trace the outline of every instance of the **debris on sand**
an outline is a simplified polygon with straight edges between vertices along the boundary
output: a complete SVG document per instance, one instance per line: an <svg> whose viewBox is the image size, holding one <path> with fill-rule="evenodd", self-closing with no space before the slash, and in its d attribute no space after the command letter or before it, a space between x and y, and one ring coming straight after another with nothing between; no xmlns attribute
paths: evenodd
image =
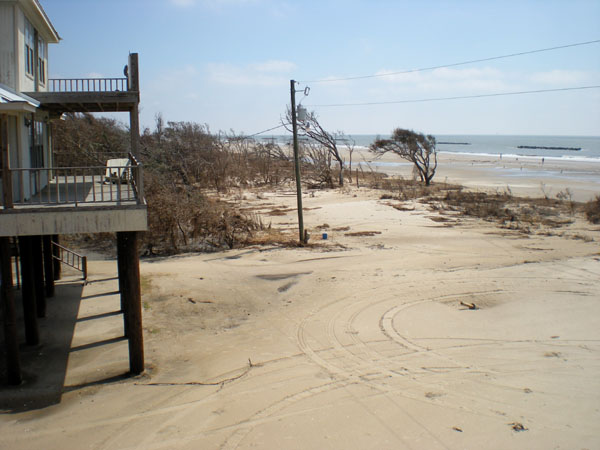
<svg viewBox="0 0 600 450"><path fill-rule="evenodd" d="M460 305L464 306L471 310L475 310L480 309L473 303L469 303L461 301L460 300Z"/></svg>
<svg viewBox="0 0 600 450"><path fill-rule="evenodd" d="M519 432L528 430L522 423L518 422L512 422L514 423L509 423L509 424L513 430L514 431Z"/></svg>

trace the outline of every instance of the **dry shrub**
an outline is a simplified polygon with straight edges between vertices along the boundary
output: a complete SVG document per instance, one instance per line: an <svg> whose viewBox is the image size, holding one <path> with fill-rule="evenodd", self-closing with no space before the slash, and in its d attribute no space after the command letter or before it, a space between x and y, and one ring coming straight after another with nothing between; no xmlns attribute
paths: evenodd
<svg viewBox="0 0 600 450"><path fill-rule="evenodd" d="M148 255L186 251L207 251L244 245L256 230L265 228L256 214L243 214L227 203L207 197L201 190L179 183L169 182L154 173L147 173L146 196L148 207L148 231L144 236L145 251Z"/></svg>
<svg viewBox="0 0 600 450"><path fill-rule="evenodd" d="M600 195L595 195L595 199L591 200L584 204L583 208L587 219L591 223L596 224L600 224Z"/></svg>
<svg viewBox="0 0 600 450"><path fill-rule="evenodd" d="M462 186L445 183L437 183L427 186L419 182L397 178L387 178L378 181L379 188L388 191L380 196L381 199L406 201L411 200L417 200L428 205L430 210L442 212L446 210L455 211L462 215L495 221L502 225L525 232L530 232L532 227L538 227L543 226L557 228L573 223L573 219L566 219L561 215L568 214L572 215L578 206L572 199L572 193L568 190L558 194L556 200L547 196L543 198L522 198L514 197L508 187L504 192L498 191L494 193L474 192L464 190ZM402 203L396 204L390 202L389 205L399 210L406 210ZM600 209L597 203L590 202L588 207L591 211Z"/></svg>
<svg viewBox="0 0 600 450"><path fill-rule="evenodd" d="M358 237L364 237L362 236L371 237L382 233L379 231L357 231L359 232L355 232L345 233L345 236Z"/></svg>
<svg viewBox="0 0 600 450"><path fill-rule="evenodd" d="M248 239L246 243L248 245L275 245L287 247L294 247L298 246L298 240L296 234L289 234L285 233L280 230L271 228L267 228L252 234Z"/></svg>
<svg viewBox="0 0 600 450"><path fill-rule="evenodd" d="M461 186L445 183L433 183L428 186L415 180L407 180L401 177L395 177L393 178L385 178L377 181L376 188L388 191L386 194L382 194L381 199L394 199L402 201L421 199L429 200L430 199L436 199L448 192L459 191L463 190Z"/></svg>
<svg viewBox="0 0 600 450"><path fill-rule="evenodd" d="M445 204L460 212L465 215L477 217L485 219L510 220L514 220L514 212L505 206L511 198L506 194L488 194L481 192L472 192L457 190L447 191L443 200Z"/></svg>

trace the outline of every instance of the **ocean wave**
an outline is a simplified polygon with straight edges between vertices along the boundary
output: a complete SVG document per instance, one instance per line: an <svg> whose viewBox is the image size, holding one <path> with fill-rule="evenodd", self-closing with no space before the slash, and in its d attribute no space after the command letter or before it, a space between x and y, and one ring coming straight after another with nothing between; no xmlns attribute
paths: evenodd
<svg viewBox="0 0 600 450"><path fill-rule="evenodd" d="M600 163L600 158L596 157L576 156L567 155L555 156L547 156L506 153L498 154L500 153L470 152L437 151L441 154L468 156L478 156L499 159L499 157L512 159L521 158L524 160L528 159L541 161L543 159L546 161L566 161L583 162Z"/></svg>

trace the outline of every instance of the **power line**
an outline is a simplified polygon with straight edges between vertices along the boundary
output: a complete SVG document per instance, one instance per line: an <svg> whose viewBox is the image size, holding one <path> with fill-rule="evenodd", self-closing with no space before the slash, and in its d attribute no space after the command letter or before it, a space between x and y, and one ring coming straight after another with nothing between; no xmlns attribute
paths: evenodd
<svg viewBox="0 0 600 450"><path fill-rule="evenodd" d="M552 47L521 52L485 58L466 61L448 64L408 70L381 74L377 74L331 79L324 79L305 81L299 81L302 83L320 83L355 80L381 77L418 72L432 70L441 68L452 67L469 64L507 58L524 55L544 52L573 47L592 44L599 43L600 39L589 41L576 43Z"/></svg>
<svg viewBox="0 0 600 450"><path fill-rule="evenodd" d="M571 87L550 89L523 91L509 92L473 95L464 96L444 97L420 99L376 102L352 103L329 104L311 105L306 105L313 107L332 107L355 106L381 105L390 104L413 103L464 99L503 96L516 95L540 93L577 90L592 89L600 88L600 85L591 85L593 86Z"/></svg>
<svg viewBox="0 0 600 450"><path fill-rule="evenodd" d="M282 124L275 127L264 130L250 135L244 136L245 138L249 138L265 133L285 126L285 124Z"/></svg>

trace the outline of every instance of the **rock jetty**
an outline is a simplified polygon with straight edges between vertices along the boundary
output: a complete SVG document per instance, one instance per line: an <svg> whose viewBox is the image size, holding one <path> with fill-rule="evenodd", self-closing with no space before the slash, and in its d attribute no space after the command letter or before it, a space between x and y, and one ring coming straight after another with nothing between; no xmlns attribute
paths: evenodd
<svg viewBox="0 0 600 450"><path fill-rule="evenodd" d="M582 148L568 147L561 147L541 146L531 146L521 145L516 148L523 149L535 149L556 150L561 150L576 151L580 151L581 149Z"/></svg>

